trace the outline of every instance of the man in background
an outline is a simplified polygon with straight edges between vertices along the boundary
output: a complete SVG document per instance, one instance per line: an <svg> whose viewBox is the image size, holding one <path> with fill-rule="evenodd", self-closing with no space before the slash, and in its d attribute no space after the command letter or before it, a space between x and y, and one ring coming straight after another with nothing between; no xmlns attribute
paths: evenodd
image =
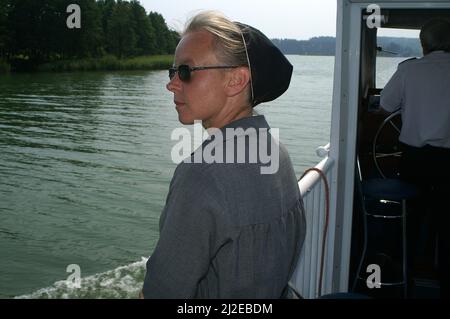
<svg viewBox="0 0 450 319"><path fill-rule="evenodd" d="M450 296L449 262L450 252L449 236L450 196L450 22L443 19L432 19L421 28L420 39L424 56L419 59L408 60L400 64L397 70L381 93L380 106L390 113L401 109L402 127L399 139L402 147L402 157L400 171L400 177L405 180L416 185L420 191L421 195L419 208L413 209L407 217L408 225L408 232L409 261L411 267L414 260L414 254L413 250L417 247L420 224L424 214L428 211L438 237L438 261L441 297L446 298Z"/></svg>

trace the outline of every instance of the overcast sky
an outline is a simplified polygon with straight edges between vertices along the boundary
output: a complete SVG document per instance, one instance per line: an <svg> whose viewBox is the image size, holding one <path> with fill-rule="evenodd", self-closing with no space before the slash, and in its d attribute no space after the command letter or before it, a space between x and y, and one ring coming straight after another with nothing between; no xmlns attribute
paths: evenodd
<svg viewBox="0 0 450 319"><path fill-rule="evenodd" d="M336 30L336 0L188 0L184 1L176 0L140 0L141 4L146 8L147 12L154 11L161 13L170 27L177 30L182 30L184 24L189 17L202 10L219 10L232 20L242 22L258 28L270 38L308 39L315 36L335 36ZM417 36L419 32L410 32L386 31L379 34L383 36Z"/></svg>
<svg viewBox="0 0 450 319"><path fill-rule="evenodd" d="M233 21L239 21L253 26L259 29L270 38L281 38L308 39L314 36L320 35L329 36L335 36L336 6L336 0L189 0L185 1L175 0L140 0L141 4L145 7L147 11L155 11L161 13L164 17L169 27L181 29L187 19L195 13L201 10L218 10L222 12Z"/></svg>

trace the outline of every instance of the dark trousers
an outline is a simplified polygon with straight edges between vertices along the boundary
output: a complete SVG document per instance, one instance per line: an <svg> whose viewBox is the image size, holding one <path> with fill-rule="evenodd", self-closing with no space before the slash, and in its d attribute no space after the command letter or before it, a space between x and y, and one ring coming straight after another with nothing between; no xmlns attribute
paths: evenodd
<svg viewBox="0 0 450 319"><path fill-rule="evenodd" d="M418 240L421 223L428 217L430 221L430 230L437 234L438 250L438 267L441 295L442 298L450 298L450 211L450 149L427 146L420 148L413 147L405 144L401 144L402 154L402 158L400 166L400 177L404 180L416 185L420 191L420 195L417 201L411 203L412 209L408 209L408 230L407 228L408 239L409 263L414 265L416 253L415 249L421 244Z"/></svg>

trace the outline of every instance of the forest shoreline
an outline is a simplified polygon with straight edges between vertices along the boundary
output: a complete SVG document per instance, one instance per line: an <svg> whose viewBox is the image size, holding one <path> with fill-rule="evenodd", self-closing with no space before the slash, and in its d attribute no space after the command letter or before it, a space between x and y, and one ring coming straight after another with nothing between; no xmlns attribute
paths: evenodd
<svg viewBox="0 0 450 319"><path fill-rule="evenodd" d="M119 59L113 55L105 55L107 56L96 58L88 58L64 60L49 62L37 66L30 72L68 72L91 71L129 71L140 70L144 71L149 70L164 70L170 68L173 63L173 55L152 55L132 57ZM0 74L13 73L20 73L20 71L11 71L11 66L7 63L3 61L0 61ZM23 69L29 72L30 68L24 67ZM26 59L22 62L26 65Z"/></svg>

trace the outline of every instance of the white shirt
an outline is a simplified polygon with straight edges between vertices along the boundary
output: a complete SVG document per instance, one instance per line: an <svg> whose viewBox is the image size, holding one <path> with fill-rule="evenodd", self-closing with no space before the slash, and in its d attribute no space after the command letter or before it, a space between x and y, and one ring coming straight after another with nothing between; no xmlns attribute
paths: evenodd
<svg viewBox="0 0 450 319"><path fill-rule="evenodd" d="M450 148L450 54L443 51L435 51L419 59L406 61L399 64L398 68L381 93L380 105L386 110L392 112L401 108L402 122L402 127L399 140L406 144L417 147L421 147L427 144L438 147Z"/></svg>

